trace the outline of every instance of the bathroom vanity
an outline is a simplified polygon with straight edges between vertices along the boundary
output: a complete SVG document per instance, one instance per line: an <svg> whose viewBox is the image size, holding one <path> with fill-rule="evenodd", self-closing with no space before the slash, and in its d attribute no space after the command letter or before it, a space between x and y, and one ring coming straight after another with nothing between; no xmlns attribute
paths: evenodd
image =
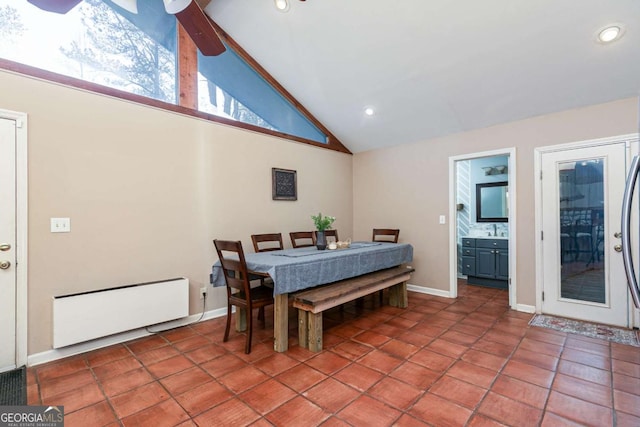
<svg viewBox="0 0 640 427"><path fill-rule="evenodd" d="M503 289L508 289L509 270L508 247L508 238L494 237L466 237L462 239L462 273L467 276L467 283Z"/></svg>

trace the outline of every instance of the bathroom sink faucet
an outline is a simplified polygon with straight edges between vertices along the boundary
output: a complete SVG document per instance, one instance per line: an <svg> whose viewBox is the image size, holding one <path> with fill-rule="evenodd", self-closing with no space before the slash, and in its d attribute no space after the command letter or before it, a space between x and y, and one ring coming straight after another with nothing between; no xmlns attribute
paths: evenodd
<svg viewBox="0 0 640 427"><path fill-rule="evenodd" d="M493 226L493 236L497 236L497 224L494 223Z"/></svg>

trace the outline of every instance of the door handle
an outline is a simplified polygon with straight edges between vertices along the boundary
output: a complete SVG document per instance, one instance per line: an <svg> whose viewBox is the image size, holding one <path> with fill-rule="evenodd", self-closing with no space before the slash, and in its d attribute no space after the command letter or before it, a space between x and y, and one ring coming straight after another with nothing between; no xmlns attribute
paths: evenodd
<svg viewBox="0 0 640 427"><path fill-rule="evenodd" d="M9 244L0 244L0 251L7 251L11 249L11 245Z"/></svg>
<svg viewBox="0 0 640 427"><path fill-rule="evenodd" d="M4 260L2 261L0 261L0 269L8 269L11 265L10 261Z"/></svg>
<svg viewBox="0 0 640 427"><path fill-rule="evenodd" d="M614 250L617 252L621 252L622 250L622 245L618 244L614 246Z"/></svg>

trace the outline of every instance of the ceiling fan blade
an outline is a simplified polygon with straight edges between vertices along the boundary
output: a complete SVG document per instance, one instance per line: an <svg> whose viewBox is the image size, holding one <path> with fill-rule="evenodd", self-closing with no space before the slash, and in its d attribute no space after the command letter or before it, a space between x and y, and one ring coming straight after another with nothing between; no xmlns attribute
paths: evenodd
<svg viewBox="0 0 640 427"><path fill-rule="evenodd" d="M203 55L208 56L216 56L224 52L226 49L204 12L195 0L164 0L165 6L168 13L174 14L179 22L183 26Z"/></svg>
<svg viewBox="0 0 640 427"><path fill-rule="evenodd" d="M28 0L28 2L41 9L47 11L61 14L65 14L75 7L78 4L83 0Z"/></svg>

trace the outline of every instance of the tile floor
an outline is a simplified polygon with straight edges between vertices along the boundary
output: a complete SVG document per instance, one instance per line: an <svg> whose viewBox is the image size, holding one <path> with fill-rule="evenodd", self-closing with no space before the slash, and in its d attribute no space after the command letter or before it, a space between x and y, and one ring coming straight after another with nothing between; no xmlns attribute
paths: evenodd
<svg viewBox="0 0 640 427"><path fill-rule="evenodd" d="M362 306L351 304L325 314L324 351L315 354L297 346L293 316L289 352L275 353L272 349L272 323L256 331L251 355L243 354L244 335L232 331L230 341L222 344L224 318L208 321L28 369L28 404L65 405L65 426L239 426L243 425L310 426L464 426L576 426L640 426L640 349L527 325L532 315L508 310L506 291L461 285L458 299L454 300L409 292L409 309L380 306L374 297L367 298Z"/></svg>

